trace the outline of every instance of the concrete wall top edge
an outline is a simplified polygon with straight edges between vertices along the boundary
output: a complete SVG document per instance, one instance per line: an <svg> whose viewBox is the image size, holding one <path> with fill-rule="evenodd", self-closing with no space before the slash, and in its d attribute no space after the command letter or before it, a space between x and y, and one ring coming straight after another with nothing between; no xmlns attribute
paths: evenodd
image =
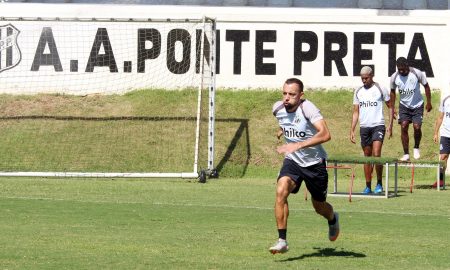
<svg viewBox="0 0 450 270"><path fill-rule="evenodd" d="M395 24L439 24L446 25L450 16L450 10L386 10L366 9L298 8L244 7L216 7L194 6L169 6L117 5L79 4L63 5L59 4L17 3L1 4L0 17L11 18L21 17L26 18L126 18L144 19L153 18L157 19L168 18L178 19L191 18L200 18L205 15L211 17L216 18L218 22L234 22L297 23L331 23L335 21L340 23Z"/></svg>

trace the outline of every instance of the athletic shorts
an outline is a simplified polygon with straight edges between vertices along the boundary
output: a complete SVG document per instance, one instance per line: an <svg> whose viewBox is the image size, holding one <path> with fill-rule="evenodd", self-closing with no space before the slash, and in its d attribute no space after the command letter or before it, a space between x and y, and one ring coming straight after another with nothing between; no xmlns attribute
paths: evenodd
<svg viewBox="0 0 450 270"><path fill-rule="evenodd" d="M424 104L416 108L409 108L405 106L400 103L399 106L399 114L398 123L400 124L405 121L412 123L418 124L422 124L424 109Z"/></svg>
<svg viewBox="0 0 450 270"><path fill-rule="evenodd" d="M326 161L324 160L317 164L306 167L302 167L292 160L287 158L285 158L281 169L278 178L279 179L284 176L288 176L295 182L296 186L291 193L296 193L298 192L303 181L305 182L306 186L310 193L313 199L317 201L322 202L326 201L328 185L328 173L326 167Z"/></svg>
<svg viewBox="0 0 450 270"><path fill-rule="evenodd" d="M361 127L360 130L361 145L363 148L367 146L371 146L373 143L373 141L379 141L383 142L386 130L386 129L384 125L379 125L381 126L369 127Z"/></svg>
<svg viewBox="0 0 450 270"><path fill-rule="evenodd" d="M440 139L440 154L450 154L450 138L448 137L441 136Z"/></svg>

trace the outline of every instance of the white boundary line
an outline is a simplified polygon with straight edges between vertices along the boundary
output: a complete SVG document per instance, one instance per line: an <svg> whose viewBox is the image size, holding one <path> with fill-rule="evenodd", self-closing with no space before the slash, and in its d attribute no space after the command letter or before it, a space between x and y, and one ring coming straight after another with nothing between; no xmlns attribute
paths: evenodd
<svg viewBox="0 0 450 270"><path fill-rule="evenodd" d="M8 196L0 196L0 199L11 199L34 200L59 201L73 202L88 203L97 203L120 204L140 204L145 205L145 204L157 206L170 206L185 207L220 208L243 209L265 210L273 211L273 207L244 206L240 205L228 205L224 204L214 205L209 205L190 203L177 203L155 202L127 202L91 200L57 199L59 198L32 197L24 197L20 196L16 197ZM349 210L345 210L345 208L341 208L338 213L362 213L391 215L414 216L425 216L442 217L446 217L450 219L450 215L441 214L420 214L409 212L378 211L366 211L368 210L361 211ZM305 209L291 208L290 211L293 212L314 212L312 205L311 208Z"/></svg>

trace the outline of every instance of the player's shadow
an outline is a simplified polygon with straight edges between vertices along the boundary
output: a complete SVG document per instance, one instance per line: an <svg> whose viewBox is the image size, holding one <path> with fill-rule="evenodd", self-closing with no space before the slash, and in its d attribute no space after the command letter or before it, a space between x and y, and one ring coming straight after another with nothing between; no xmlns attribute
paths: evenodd
<svg viewBox="0 0 450 270"><path fill-rule="evenodd" d="M432 185L430 184L426 185L414 185L413 189L426 189L430 190L432 189L436 189L436 187L432 187ZM441 188L442 190L442 187Z"/></svg>
<svg viewBox="0 0 450 270"><path fill-rule="evenodd" d="M220 173L229 161L232 156L234 152L238 152L243 160L242 168L240 171L240 177L244 176L247 170L251 156L250 141L248 119L236 118L228 119L216 119L217 124L222 123L239 123L238 127L228 146L226 151L219 162L217 163L216 170Z"/></svg>
<svg viewBox="0 0 450 270"><path fill-rule="evenodd" d="M304 254L300 256L287 258L288 259L281 260L278 262L285 262L292 261L301 260L312 257L342 257L359 258L363 258L367 256L363 253L359 253L351 251L340 250L336 250L336 248L314 248L316 251L312 253L306 254Z"/></svg>

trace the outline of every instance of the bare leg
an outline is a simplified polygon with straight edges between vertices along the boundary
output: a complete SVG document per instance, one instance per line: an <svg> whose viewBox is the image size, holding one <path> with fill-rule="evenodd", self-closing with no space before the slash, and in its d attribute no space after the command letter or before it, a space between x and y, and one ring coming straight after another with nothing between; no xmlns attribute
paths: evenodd
<svg viewBox="0 0 450 270"><path fill-rule="evenodd" d="M275 207L274 207L277 226L278 229L287 229L287 222L289 214L289 210L287 198L291 192L295 187L295 183L290 177L284 176L279 179L277 184L276 193Z"/></svg>
<svg viewBox="0 0 450 270"><path fill-rule="evenodd" d="M414 148L419 148L422 136L421 124L413 123L414 133Z"/></svg>
<svg viewBox="0 0 450 270"><path fill-rule="evenodd" d="M405 121L401 123L401 139L404 152L404 154L409 154L409 138L408 134L409 122L407 121Z"/></svg>
<svg viewBox="0 0 450 270"><path fill-rule="evenodd" d="M329 221L333 220L334 216L334 214L333 207L327 202L326 201L322 202L317 201L312 198L312 203L315 210L317 214L321 215Z"/></svg>
<svg viewBox="0 0 450 270"><path fill-rule="evenodd" d="M376 157L380 157L383 143L380 141L373 141L373 156ZM377 180L379 182L383 181L382 180L383 166L382 164L378 164L374 167L376 168Z"/></svg>
<svg viewBox="0 0 450 270"><path fill-rule="evenodd" d="M445 170L446 172L447 163L449 155L450 154L440 154L440 160L445 162L444 163L443 167L440 170L440 179L438 180L443 180L444 178Z"/></svg>
<svg viewBox="0 0 450 270"><path fill-rule="evenodd" d="M364 172L365 176L366 184L367 187L371 188L371 184L373 168L372 164L364 164ZM364 156L368 157L372 156L372 146L367 146L363 147Z"/></svg>

